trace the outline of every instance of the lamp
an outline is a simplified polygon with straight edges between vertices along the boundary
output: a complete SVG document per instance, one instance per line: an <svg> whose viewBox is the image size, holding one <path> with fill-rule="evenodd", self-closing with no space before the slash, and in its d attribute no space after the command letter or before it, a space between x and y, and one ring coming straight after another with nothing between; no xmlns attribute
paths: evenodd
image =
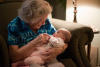
<svg viewBox="0 0 100 67"><path fill-rule="evenodd" d="M74 17L73 22L76 23L77 23L77 0L71 0L73 1L74 13Z"/></svg>

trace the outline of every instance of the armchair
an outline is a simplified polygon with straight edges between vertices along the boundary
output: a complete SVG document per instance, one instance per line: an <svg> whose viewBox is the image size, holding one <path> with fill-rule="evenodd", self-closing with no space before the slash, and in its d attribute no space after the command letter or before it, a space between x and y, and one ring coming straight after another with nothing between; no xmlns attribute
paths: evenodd
<svg viewBox="0 0 100 67"><path fill-rule="evenodd" d="M71 32L72 36L72 37L69 43L68 42L69 46L65 51L65 52L60 55L57 57L59 61L60 61L67 67L91 67L89 60L86 54L85 48L85 44L89 45L90 47L90 44L93 38L93 33L92 29L84 25L83 25L76 23L69 23L62 20L54 19L51 20L53 25L54 25L56 29L62 28L62 27L67 29ZM3 67L10 67L10 63L8 50L7 46L8 47L6 42L7 40L7 26L9 22L10 21L15 17L17 16L17 10L19 7L21 3L22 2L7 2L5 3L1 3L0 6L0 54L1 52L0 57L0 66Z"/></svg>
<svg viewBox="0 0 100 67"><path fill-rule="evenodd" d="M53 24L56 28L57 29L62 28L62 27L67 29L71 32L72 36L72 37L69 43L68 42L69 46L67 50L66 48L66 51L62 54L59 56L58 55L58 59L61 58L59 59L63 59L65 60L60 60L66 64L64 61L67 61L64 59L69 58L70 57L76 64L78 67L91 67L89 60L90 58L89 59L90 55L90 50L91 42L93 38L94 34L93 36L93 32L91 28L87 26L81 25L83 24L75 23L68 23L65 21L56 19L52 19ZM88 49L87 54L86 56L85 45L88 45Z"/></svg>

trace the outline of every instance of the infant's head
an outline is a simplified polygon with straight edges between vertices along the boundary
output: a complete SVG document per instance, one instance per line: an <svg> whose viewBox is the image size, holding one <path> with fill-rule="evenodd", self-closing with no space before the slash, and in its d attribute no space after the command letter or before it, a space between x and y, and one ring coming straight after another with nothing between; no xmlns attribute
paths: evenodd
<svg viewBox="0 0 100 67"><path fill-rule="evenodd" d="M66 29L64 28L60 28L60 29L52 35L55 37L59 37L63 39L65 43L66 42L69 42L71 37L71 33Z"/></svg>

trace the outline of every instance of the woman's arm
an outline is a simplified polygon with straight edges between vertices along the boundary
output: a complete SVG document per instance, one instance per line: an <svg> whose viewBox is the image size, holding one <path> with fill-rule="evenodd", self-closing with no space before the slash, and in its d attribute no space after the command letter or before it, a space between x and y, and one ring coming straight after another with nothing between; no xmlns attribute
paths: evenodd
<svg viewBox="0 0 100 67"><path fill-rule="evenodd" d="M50 49L51 55L55 55L53 56L55 57L62 53L63 51L64 53L64 51L68 46L67 42L64 46L57 48L52 48Z"/></svg>
<svg viewBox="0 0 100 67"><path fill-rule="evenodd" d="M27 44L24 46L20 48L19 49L18 45L10 45L9 47L9 51L10 57L12 61L13 62L14 62L25 59L26 57L30 56L30 54L34 51L35 51L37 46L42 46L43 44L41 43L46 43L48 41L49 37L49 36L45 34L45 36L43 35L39 35L38 37L31 41Z"/></svg>
<svg viewBox="0 0 100 67"><path fill-rule="evenodd" d="M43 60L48 62L49 61L55 58L65 50L68 46L67 42L63 47L57 48L51 48L46 51L45 51L40 54L44 55L42 56Z"/></svg>
<svg viewBox="0 0 100 67"><path fill-rule="evenodd" d="M12 62L16 62L17 61L22 60L27 57L34 51L36 50L35 45L34 47L35 43L34 41L32 44L30 42L24 46L20 48L19 49L18 45L10 45L9 48L9 54Z"/></svg>

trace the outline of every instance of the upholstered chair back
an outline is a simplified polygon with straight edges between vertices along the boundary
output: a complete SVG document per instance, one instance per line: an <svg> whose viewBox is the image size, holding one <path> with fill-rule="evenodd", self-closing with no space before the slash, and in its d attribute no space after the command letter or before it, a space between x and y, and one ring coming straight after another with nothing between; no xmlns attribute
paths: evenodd
<svg viewBox="0 0 100 67"><path fill-rule="evenodd" d="M22 2L3 2L5 3L1 3L0 6L0 33L3 37L7 39L7 26L10 21L15 17L17 16L17 11L20 6Z"/></svg>

